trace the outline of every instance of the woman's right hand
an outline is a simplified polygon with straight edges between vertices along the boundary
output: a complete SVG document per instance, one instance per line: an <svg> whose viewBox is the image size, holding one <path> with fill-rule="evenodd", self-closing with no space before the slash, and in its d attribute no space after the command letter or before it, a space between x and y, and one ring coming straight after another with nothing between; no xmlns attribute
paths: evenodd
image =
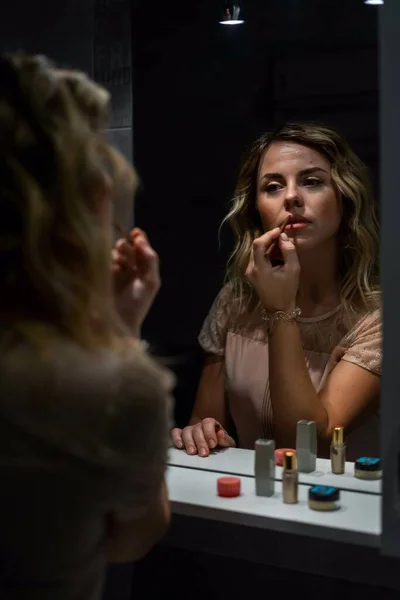
<svg viewBox="0 0 400 600"><path fill-rule="evenodd" d="M175 428L171 431L172 440L175 446L180 449L185 449L188 454L193 455L198 453L200 457L206 457L210 455L210 450L218 447L235 447L236 444L232 437L229 435L218 421L212 418L206 418L193 425L189 425L183 429Z"/></svg>
<svg viewBox="0 0 400 600"><path fill-rule="evenodd" d="M112 253L112 270L116 295L116 306L120 315L135 337L140 338L142 325L159 290L161 282L160 277L158 255L150 244L146 235L141 229L135 228L129 234L128 239L124 238L117 241Z"/></svg>

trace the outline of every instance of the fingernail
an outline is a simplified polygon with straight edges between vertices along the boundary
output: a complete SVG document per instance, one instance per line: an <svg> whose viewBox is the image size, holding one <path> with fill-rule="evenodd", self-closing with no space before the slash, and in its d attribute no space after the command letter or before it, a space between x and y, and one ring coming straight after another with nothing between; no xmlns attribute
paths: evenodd
<svg viewBox="0 0 400 600"><path fill-rule="evenodd" d="M179 441L176 441L176 445L178 448L182 448L183 446L183 442L181 440L177 440Z"/></svg>
<svg viewBox="0 0 400 600"><path fill-rule="evenodd" d="M190 454L194 454L195 452L195 447L191 446L188 449L188 453Z"/></svg>
<svg viewBox="0 0 400 600"><path fill-rule="evenodd" d="M217 445L215 440L211 439L210 438L209 443L210 448L215 448L216 446Z"/></svg>
<svg viewBox="0 0 400 600"><path fill-rule="evenodd" d="M205 448L201 448L199 452L200 456L203 457L207 456L207 450Z"/></svg>

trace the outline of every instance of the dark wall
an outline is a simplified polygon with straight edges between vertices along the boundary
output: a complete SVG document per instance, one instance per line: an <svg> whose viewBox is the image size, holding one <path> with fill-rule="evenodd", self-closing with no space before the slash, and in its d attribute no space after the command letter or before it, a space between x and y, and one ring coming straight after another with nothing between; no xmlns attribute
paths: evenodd
<svg viewBox="0 0 400 600"><path fill-rule="evenodd" d="M135 160L143 181L143 192L136 205L136 222L147 230L161 257L163 287L145 328L147 337L168 346L173 343L194 346L202 320L220 286L231 240L229 233L223 233L221 251L218 245L218 228L233 190L240 157L245 145L258 134L285 120L320 120L339 127L372 170L376 182L378 174L377 8L364 5L363 0L253 0L247 2L247 23L240 27L225 27L218 24L218 1L212 0L190 3L177 0L167 6L160 0L136 0L133 16L133 53Z"/></svg>
<svg viewBox="0 0 400 600"><path fill-rule="evenodd" d="M94 0L93 66L93 76L96 81L106 87L112 95L112 120L108 133L110 140L132 161L132 70L130 0ZM132 225L133 215L133 207L132 200L115 206L115 219L127 229Z"/></svg>
<svg viewBox="0 0 400 600"><path fill-rule="evenodd" d="M73 66L90 74L92 73L93 18L94 0L59 0L55 3L51 0L37 0L30 2L23 0L13 0L2 4L0 11L0 44L1 50L11 51L22 50L28 53L35 53L44 54L64 64Z"/></svg>

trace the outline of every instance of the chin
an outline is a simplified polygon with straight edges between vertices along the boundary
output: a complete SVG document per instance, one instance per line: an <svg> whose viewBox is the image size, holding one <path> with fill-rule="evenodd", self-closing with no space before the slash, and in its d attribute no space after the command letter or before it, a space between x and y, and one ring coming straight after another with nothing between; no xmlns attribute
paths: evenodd
<svg viewBox="0 0 400 600"><path fill-rule="evenodd" d="M324 245L324 243L319 240L313 239L310 237L306 238L306 237L297 236L292 239L293 243L298 251L309 251L314 250Z"/></svg>
<svg viewBox="0 0 400 600"><path fill-rule="evenodd" d="M332 247L333 244L336 248L336 240L335 236L327 238L324 237L323 239L311 236L298 236L295 238L293 238L293 242L296 248L299 252L305 252L312 251L316 252L325 250Z"/></svg>

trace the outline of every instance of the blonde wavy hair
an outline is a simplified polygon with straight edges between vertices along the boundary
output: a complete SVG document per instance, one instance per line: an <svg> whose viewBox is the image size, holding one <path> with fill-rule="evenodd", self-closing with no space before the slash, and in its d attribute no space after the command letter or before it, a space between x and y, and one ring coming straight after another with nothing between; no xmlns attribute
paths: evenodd
<svg viewBox="0 0 400 600"><path fill-rule="evenodd" d="M260 217L257 208L257 187L260 162L267 149L275 142L284 141L296 143L313 149L328 159L331 165L331 175L333 183L341 198L342 210L342 218L338 238L340 250L339 273L341 280L341 301L345 312L349 314L356 310L370 307L372 298L378 298L379 288L378 263L379 243L379 224L377 209L367 169L360 159L355 155L344 138L335 130L327 126L310 123L306 124L287 124L273 132L264 134L253 144L243 158L234 197L229 211L223 222L228 222L232 227L236 240L235 247L228 262L226 280L233 288L234 295L240 302L240 310L254 308L257 304L255 293L244 277L249 260L253 241L263 233Z"/></svg>
<svg viewBox="0 0 400 600"><path fill-rule="evenodd" d="M133 167L106 140L101 130L107 126L109 93L79 72L57 69L44 57L17 54L0 56L0 204L2 217L0 227L0 319L32 332L35 326L46 323L63 335L85 348L111 347L125 332L114 307L110 264L112 232L107 233L99 215L101 202L123 192L131 199L136 185Z"/></svg>

